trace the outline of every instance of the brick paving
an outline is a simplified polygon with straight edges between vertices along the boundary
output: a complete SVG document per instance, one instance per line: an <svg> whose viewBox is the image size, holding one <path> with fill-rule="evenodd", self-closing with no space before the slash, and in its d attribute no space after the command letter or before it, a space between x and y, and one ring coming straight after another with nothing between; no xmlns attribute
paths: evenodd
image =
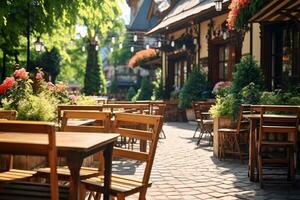
<svg viewBox="0 0 300 200"><path fill-rule="evenodd" d="M265 186L266 189L261 190L258 183L250 182L247 173L247 164L241 164L239 160L234 160L230 159L223 161L213 157L212 149L208 146L208 142L204 141L198 148L196 144L197 140L192 138L196 126L186 123L166 123L163 128L168 139L160 139L151 176L152 186L147 193L147 200L170 200L217 199L229 200L238 199L254 199L258 200L263 199L281 200L286 199L296 199L300 200L300 192L299 187L295 188L287 185L276 186ZM132 163L119 163L114 166L114 171L118 171L122 168L127 168L127 174L133 174L140 175L143 166ZM137 200L138 196L132 196L126 199Z"/></svg>

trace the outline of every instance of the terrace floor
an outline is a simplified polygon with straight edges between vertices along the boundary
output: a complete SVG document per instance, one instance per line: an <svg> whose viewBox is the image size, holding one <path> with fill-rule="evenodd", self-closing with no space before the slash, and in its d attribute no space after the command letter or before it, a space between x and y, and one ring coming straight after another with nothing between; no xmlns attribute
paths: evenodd
<svg viewBox="0 0 300 200"><path fill-rule="evenodd" d="M213 156L212 149L205 140L198 148L196 144L197 140L192 138L196 125L185 123L166 123L163 128L168 139L160 139L152 172L151 179L153 183L151 188L147 191L147 200L166 200L171 199L182 200L205 199L224 199L228 200L235 199L273 199L271 200L280 199L300 199L299 182L296 188L287 185L273 186L265 186L264 190L260 189L259 184L250 182L247 173L247 165L242 163L238 160L229 159L221 161ZM130 170L126 173L140 175L143 165L132 165L124 164L122 167ZM120 164L114 164L114 171L119 171ZM136 195L127 199L134 200L139 199Z"/></svg>

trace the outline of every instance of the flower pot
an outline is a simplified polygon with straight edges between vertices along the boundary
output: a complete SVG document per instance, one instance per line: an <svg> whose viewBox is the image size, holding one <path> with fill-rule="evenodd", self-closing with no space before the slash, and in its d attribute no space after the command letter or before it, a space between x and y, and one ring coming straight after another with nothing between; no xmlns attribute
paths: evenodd
<svg viewBox="0 0 300 200"><path fill-rule="evenodd" d="M231 128L235 125L234 124L233 120L229 117L216 117L218 118L214 118L214 125L213 130L214 130L213 147L213 152L214 156L220 156L218 155L219 149L219 144L218 129L223 128Z"/></svg>
<svg viewBox="0 0 300 200"><path fill-rule="evenodd" d="M186 108L186 116L188 121L195 121L196 120L194 110L192 108L188 108L187 110Z"/></svg>

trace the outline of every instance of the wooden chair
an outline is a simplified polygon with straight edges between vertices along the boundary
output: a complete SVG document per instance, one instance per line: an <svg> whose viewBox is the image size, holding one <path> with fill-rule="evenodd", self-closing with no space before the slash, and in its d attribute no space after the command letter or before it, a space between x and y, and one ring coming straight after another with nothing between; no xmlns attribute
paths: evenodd
<svg viewBox="0 0 300 200"><path fill-rule="evenodd" d="M300 107L276 106L262 106L260 116L260 125L258 139L258 171L260 186L263 187L264 185L264 180L266 175L272 175L273 177L276 175L282 175L282 172L278 173L274 173L268 174L264 172L264 169L269 168L287 168L287 179L294 182L295 178L295 159L297 142L297 138L300 115ZM290 115L294 115L295 117L291 119ZM273 115L276 113L277 117ZM278 183L282 183L282 179L281 181ZM278 121L279 116L281 116Z"/></svg>
<svg viewBox="0 0 300 200"><path fill-rule="evenodd" d="M91 132L108 133L111 128L110 118L112 114L104 112L80 111L65 111L62 121L62 131L67 132ZM99 175L99 174L103 169L102 165L99 165L99 168L85 167L81 167L80 174L80 179L84 179ZM66 166L62 166L57 168L58 180L69 181L70 179L70 169ZM48 178L50 173L50 168L40 168L38 171L38 177ZM98 159L103 161L102 154L98 155ZM89 124L83 123L85 119ZM78 123L78 119L81 120L81 123ZM77 121L73 121L73 125L71 120L77 120ZM84 125L76 125L78 124L82 124Z"/></svg>
<svg viewBox="0 0 300 200"><path fill-rule="evenodd" d="M197 125L196 129L194 133L193 138L195 137L198 129L200 129L200 134L198 138L197 145L199 145L202 139L205 134L209 136L209 144L212 144L213 140L213 134L212 136L213 128L213 119L210 118L209 110L211 106L215 104L215 102L203 101L193 101L193 109L195 114Z"/></svg>
<svg viewBox="0 0 300 200"><path fill-rule="evenodd" d="M31 199L44 199L58 200L59 196L58 183L56 169L57 159L57 155L55 133L55 127L54 123L33 122L25 121L16 121L10 120L4 121L0 121L0 131L7 132L16 132L36 134L43 134L47 135L49 143L43 145L39 144L35 148L33 143L30 148L33 154L44 155L48 157L48 160L51 171L50 176L50 191L49 189L49 185L36 183L20 182L15 182L15 180L23 179L20 174L24 174L28 177L32 176L32 172L22 171L21 172L17 171L15 174L3 172L0 175L1 190L0 191L0 199L10 200ZM61 194L60 199L68 199L68 190L61 190ZM10 148L14 148L13 146Z"/></svg>
<svg viewBox="0 0 300 200"><path fill-rule="evenodd" d="M149 112L153 115L159 115L163 117L163 119L165 119L166 105L166 104L159 102L151 102L151 107L150 111L152 112ZM162 127L161 134L160 132L161 136L160 137L164 139L166 139L166 136L164 131Z"/></svg>
<svg viewBox="0 0 300 200"><path fill-rule="evenodd" d="M225 159L225 154L235 154L239 155L241 162L243 162L243 156L248 155L247 151L248 147L249 129L249 122L242 116L245 114L250 112L250 105L241 105L240 108L239 116L238 120L236 124L236 128L222 128L218 129L219 143L219 158L221 159ZM240 151L243 146L244 152Z"/></svg>
<svg viewBox="0 0 300 200"><path fill-rule="evenodd" d="M143 115L122 113L118 113L115 117L114 128L115 128L114 132L118 133L122 136L140 139L143 140L147 140L149 144L148 152L143 152L135 151L128 149L124 149L116 147L114 148L113 155L115 157L120 157L125 159L136 160L142 162L147 162L144 171L143 178L141 179L136 178L128 176L112 174L111 185L111 195L115 197L119 200L124 200L126 196L131 195L135 193L139 193L139 200L145 200L147 188L151 186L151 183L149 182L150 176L155 154L160 132L162 127L163 120L163 116ZM103 176L98 176L100 177L95 177L82 181L82 195L83 199L87 190L91 191L89 198L90 200L95 192L95 199L99 199L103 190ZM128 128L124 128L123 124L127 125L129 123L146 125L149 128L146 130L141 130Z"/></svg>

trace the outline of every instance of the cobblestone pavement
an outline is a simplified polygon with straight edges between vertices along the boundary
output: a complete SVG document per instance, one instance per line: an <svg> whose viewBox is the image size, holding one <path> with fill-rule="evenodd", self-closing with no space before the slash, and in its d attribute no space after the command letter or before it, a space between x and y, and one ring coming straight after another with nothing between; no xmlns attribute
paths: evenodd
<svg viewBox="0 0 300 200"><path fill-rule="evenodd" d="M239 160L233 160L229 159L224 161L214 158L212 154L212 149L208 146L208 142L204 141L198 148L196 144L197 140L192 138L196 126L186 123L166 123L163 128L168 139L160 139L152 172L151 179L153 183L151 188L147 191L147 200L166 200L170 199L182 200L205 199L222 199L226 200L237 199L270 199L274 200L291 199L296 199L300 200L300 190L286 185L276 186L266 186L265 190L260 189L259 184L250 182L247 173L247 164L241 164ZM143 166L129 165L124 167L130 169L131 173L139 175ZM137 200L138 196L133 196L127 199L133 200ZM114 168L114 171L119 169Z"/></svg>

